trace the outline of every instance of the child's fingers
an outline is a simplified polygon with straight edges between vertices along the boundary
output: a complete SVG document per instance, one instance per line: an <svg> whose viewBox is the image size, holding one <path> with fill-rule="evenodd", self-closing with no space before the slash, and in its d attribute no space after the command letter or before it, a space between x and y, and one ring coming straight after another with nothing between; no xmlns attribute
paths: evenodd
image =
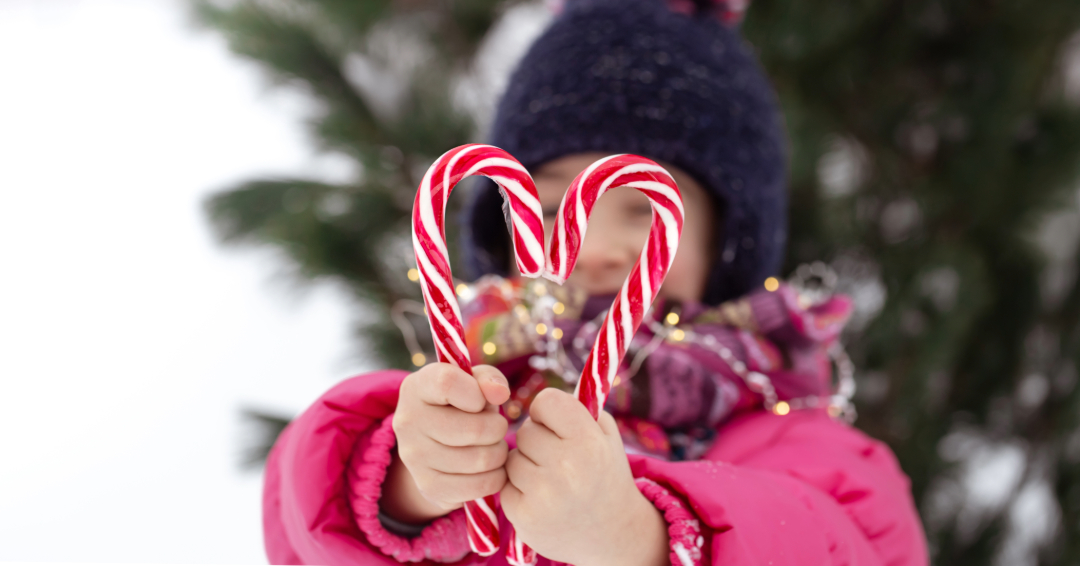
<svg viewBox="0 0 1080 566"><path fill-rule="evenodd" d="M538 464L555 461L560 457L560 448L563 442L556 434L547 427L534 421L530 417L519 428L516 434L517 449L532 461Z"/></svg>
<svg viewBox="0 0 1080 566"><path fill-rule="evenodd" d="M511 524L517 523L519 519L517 511L521 508L521 504L524 494L520 488L513 483L508 472L507 480L500 492L500 504L504 514Z"/></svg>
<svg viewBox="0 0 1080 566"><path fill-rule="evenodd" d="M509 399L510 395L510 391L508 381L504 375L498 369L488 365L478 365L473 367L473 373L487 402L496 406L501 405Z"/></svg>
<svg viewBox="0 0 1080 566"><path fill-rule="evenodd" d="M518 493L524 492L529 490L529 486L533 484L533 480L540 471L540 467L518 449L509 452L504 468L507 474L507 483L514 485Z"/></svg>
<svg viewBox="0 0 1080 566"><path fill-rule="evenodd" d="M545 426L561 438L566 439L582 435L595 430L597 425L585 407L572 395L554 388L546 388L538 393L530 405L529 410L530 418L536 422Z"/></svg>
<svg viewBox="0 0 1080 566"><path fill-rule="evenodd" d="M497 493L503 488L506 482L506 470L501 467L493 470L478 474L454 474L432 471L429 480L418 486L424 496L430 500L445 507L449 507Z"/></svg>
<svg viewBox="0 0 1080 566"><path fill-rule="evenodd" d="M452 406L464 411L472 413L477 413L483 410L487 403L475 377L450 364L442 363L436 363L425 367L410 376L415 378L414 393L426 404L438 406Z"/></svg>
<svg viewBox="0 0 1080 566"><path fill-rule="evenodd" d="M616 421L611 414L605 411L601 411L598 423L603 433L607 436L621 437Z"/></svg>
<svg viewBox="0 0 1080 566"><path fill-rule="evenodd" d="M478 413L467 413L452 407L431 406L423 412L421 425L425 435L441 444L454 447L473 446L486 446L496 444L504 439L508 429L508 422L495 409Z"/></svg>
<svg viewBox="0 0 1080 566"><path fill-rule="evenodd" d="M506 441L502 440L493 445L483 446L450 447L428 439L418 446L410 449L409 458L420 460L428 467L438 472L453 474L479 474L503 467L507 458L508 448Z"/></svg>
<svg viewBox="0 0 1080 566"><path fill-rule="evenodd" d="M617 424L613 416L609 413L605 411L601 411L598 423L605 436L611 445L614 452L618 454L625 454L625 449L622 441L622 437Z"/></svg>

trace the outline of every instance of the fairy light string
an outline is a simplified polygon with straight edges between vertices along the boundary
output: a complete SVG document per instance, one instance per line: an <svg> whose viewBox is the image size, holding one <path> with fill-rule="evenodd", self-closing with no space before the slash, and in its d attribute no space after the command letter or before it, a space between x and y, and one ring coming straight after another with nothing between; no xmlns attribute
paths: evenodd
<svg viewBox="0 0 1080 566"><path fill-rule="evenodd" d="M780 400L769 376L751 369L713 335L696 333L681 317L677 309L663 315L660 321L651 310L643 321L653 336L644 344L632 350L627 373L628 379L637 374L650 355L665 342L691 344L714 354L754 393L760 395L764 409L781 416L800 410L824 408L831 417L853 423L858 416L852 400L855 392L854 366L839 339L826 350L833 366L832 391L827 395L813 395ZM556 317L567 313L567 306L548 282L536 281L517 289L507 285L500 286L505 298L516 303L512 312L525 331L533 352L528 362L532 369L553 374L569 385L574 385L581 375L563 346L563 330L556 326ZM829 299L836 276L821 262L800 267L789 283L799 290L801 303L814 304ZM585 337L595 336L606 315L606 310L581 325L569 341L572 353L579 359L585 359L592 345ZM391 317L402 332L415 366L420 366L434 357L425 353L420 347L412 324L400 315ZM455 291L464 301L476 295L474 285L455 281ZM493 342L485 342L480 349L487 356L496 356L498 346ZM416 312L418 304L409 300L409 306L393 307L392 312ZM764 283L765 289L772 292L779 288L780 280L770 277ZM516 419L521 413L519 409L509 416ZM818 280L818 285L809 284L811 280Z"/></svg>

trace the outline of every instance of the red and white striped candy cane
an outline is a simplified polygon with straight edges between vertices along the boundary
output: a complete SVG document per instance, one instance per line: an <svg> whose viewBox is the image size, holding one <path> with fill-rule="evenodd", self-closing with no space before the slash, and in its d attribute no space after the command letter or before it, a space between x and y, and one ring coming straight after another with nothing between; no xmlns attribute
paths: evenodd
<svg viewBox="0 0 1080 566"><path fill-rule="evenodd" d="M563 284L574 268L593 206L604 193L613 187L633 187L650 198L653 213L650 233L643 249L608 313L587 360L575 393L594 418L598 418L624 355L633 337L665 278L677 251L684 218L684 210L680 192L674 180L666 170L651 160L635 155L614 155L599 160L577 176L562 200L549 246L545 277L558 284Z"/></svg>
<svg viewBox="0 0 1080 566"><path fill-rule="evenodd" d="M471 144L455 148L442 155L428 170L418 190L413 209L413 246L423 294L438 358L442 362L452 364L471 374L472 363L465 342L463 325L452 278L444 230L446 204L451 191L460 180L471 175L487 176L498 184L509 209L512 235L518 269L526 277L538 277L543 270L543 213L533 180L524 167L506 152L494 146ZM497 551L500 545L497 513L494 495L466 503L465 508L468 519L468 535L471 548L480 555L487 556Z"/></svg>
<svg viewBox="0 0 1080 566"><path fill-rule="evenodd" d="M518 538L516 531L512 530L509 534L508 546L505 555L509 566L534 566L537 562L537 557L536 552Z"/></svg>

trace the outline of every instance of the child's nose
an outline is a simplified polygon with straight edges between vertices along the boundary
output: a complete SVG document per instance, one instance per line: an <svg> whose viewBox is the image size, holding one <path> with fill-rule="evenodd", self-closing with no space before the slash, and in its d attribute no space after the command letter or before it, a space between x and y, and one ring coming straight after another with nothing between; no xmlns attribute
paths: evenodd
<svg viewBox="0 0 1080 566"><path fill-rule="evenodd" d="M636 257L631 245L625 241L625 235L618 230L608 229L595 229L591 226L580 249L576 267L572 275L576 275L576 284L584 287L591 294L605 294L618 292Z"/></svg>

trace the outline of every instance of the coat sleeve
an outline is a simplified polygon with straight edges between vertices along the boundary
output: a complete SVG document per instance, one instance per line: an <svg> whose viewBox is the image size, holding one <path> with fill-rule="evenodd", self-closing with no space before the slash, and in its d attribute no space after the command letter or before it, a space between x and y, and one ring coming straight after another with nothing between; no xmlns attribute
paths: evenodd
<svg viewBox="0 0 1080 566"><path fill-rule="evenodd" d="M348 498L356 523L369 543L399 562L421 562L427 560L442 563L458 562L467 557L471 551L469 547L465 514L463 509L458 509L423 526L410 527L411 536L393 532L384 525L384 519L379 512L379 500L382 494L382 485L392 458L392 450L396 444L392 423L392 417L388 416L372 433L361 438L348 467Z"/></svg>
<svg viewBox="0 0 1080 566"><path fill-rule="evenodd" d="M323 564L332 566L349 564L394 565L402 563L383 552L386 541L371 541L359 524L350 497L350 483L357 483L357 458L352 458L358 450L371 456L362 460L361 466L386 459L375 455L389 450L386 439L378 436L392 435L387 419L397 406L398 390L406 372L385 371L358 376L342 382L327 392L285 429L270 453L265 471L263 501L264 544L270 562L276 564ZM463 562L471 562L473 554ZM379 470L385 475L385 465Z"/></svg>
<svg viewBox="0 0 1080 566"><path fill-rule="evenodd" d="M769 564L776 566L798 565L923 566L929 563L924 535L911 498L909 483L888 448L845 425L829 418L823 411L801 411L782 417L759 411L739 418L720 430L718 441L703 460L691 462L665 462L651 458L631 457L634 476L651 479L685 500L702 524L707 563L726 566Z"/></svg>

